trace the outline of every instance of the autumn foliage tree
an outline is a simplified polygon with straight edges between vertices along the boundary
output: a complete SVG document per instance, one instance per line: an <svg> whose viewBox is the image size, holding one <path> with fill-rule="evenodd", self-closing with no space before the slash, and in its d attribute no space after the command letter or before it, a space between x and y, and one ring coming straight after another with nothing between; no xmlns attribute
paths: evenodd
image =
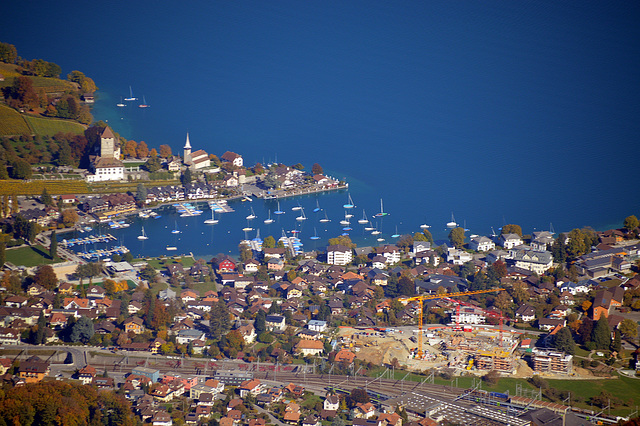
<svg viewBox="0 0 640 426"><path fill-rule="evenodd" d="M159 153L160 157L164 158L168 158L172 156L172 151L170 146L165 144L159 146Z"/></svg>
<svg viewBox="0 0 640 426"><path fill-rule="evenodd" d="M33 279L34 283L38 284L44 287L45 289L50 290L54 289L57 285L58 281L57 277L53 269L50 265L41 265L38 269Z"/></svg>
<svg viewBox="0 0 640 426"><path fill-rule="evenodd" d="M138 145L136 149L136 154L137 158L141 158L139 159L146 158L149 154L149 150L147 144L143 141L141 141Z"/></svg>

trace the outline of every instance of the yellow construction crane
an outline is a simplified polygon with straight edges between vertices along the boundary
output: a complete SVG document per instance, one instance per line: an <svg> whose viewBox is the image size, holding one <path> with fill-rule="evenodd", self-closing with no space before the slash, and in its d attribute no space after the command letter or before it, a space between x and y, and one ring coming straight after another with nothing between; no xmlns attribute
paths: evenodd
<svg viewBox="0 0 640 426"><path fill-rule="evenodd" d="M421 358L423 354L422 347L423 325L423 302L426 300L430 300L444 298L452 298L469 295L485 293L506 290L503 288L495 288L497 289L481 290L440 294L432 295L421 295L409 297L402 297L398 299L401 302L419 301L419 321L418 350L418 357Z"/></svg>

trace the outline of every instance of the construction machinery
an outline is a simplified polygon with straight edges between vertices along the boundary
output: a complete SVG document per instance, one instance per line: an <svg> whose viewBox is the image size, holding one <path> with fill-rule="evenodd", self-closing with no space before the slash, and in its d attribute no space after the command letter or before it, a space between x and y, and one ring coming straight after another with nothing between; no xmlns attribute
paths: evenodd
<svg viewBox="0 0 640 426"><path fill-rule="evenodd" d="M445 293L432 295L421 295L409 297L402 297L398 299L401 302L419 301L419 320L418 327L419 325L418 344L418 358L422 358L423 354L422 348L423 348L422 342L423 338L423 305L425 300L429 300L445 298L455 298L455 297L471 295L506 290L503 288L498 288L494 289L449 293Z"/></svg>

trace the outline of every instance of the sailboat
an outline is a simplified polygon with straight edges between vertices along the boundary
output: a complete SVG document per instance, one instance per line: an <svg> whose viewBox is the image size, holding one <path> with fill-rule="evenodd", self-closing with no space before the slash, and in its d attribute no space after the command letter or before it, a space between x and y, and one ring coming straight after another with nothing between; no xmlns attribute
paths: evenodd
<svg viewBox="0 0 640 426"><path fill-rule="evenodd" d="M452 220L445 225L449 228L454 228L458 226L458 225L455 221L454 216L452 211L451 219Z"/></svg>
<svg viewBox="0 0 640 426"><path fill-rule="evenodd" d="M321 209L319 205L319 201L317 199L316 202L316 208L314 208L313 212L319 212Z"/></svg>
<svg viewBox="0 0 640 426"><path fill-rule="evenodd" d="M393 238L397 238L401 235L398 233L398 229L396 224L395 232L396 233L390 236Z"/></svg>
<svg viewBox="0 0 640 426"><path fill-rule="evenodd" d="M382 217L388 215L388 213L384 212L383 205L383 201L384 200L380 199L380 205L381 207L380 212L375 215L377 217Z"/></svg>
<svg viewBox="0 0 640 426"><path fill-rule="evenodd" d="M309 238L312 240L317 240L321 238L317 235L317 230L314 226L314 235Z"/></svg>
<svg viewBox="0 0 640 426"><path fill-rule="evenodd" d="M469 232L470 231L467 227L466 229L466 218L463 222L463 228L465 232Z"/></svg>
<svg viewBox="0 0 640 426"><path fill-rule="evenodd" d="M282 211L280 208L280 204L278 199L277 204L277 209L278 210L274 211L274 214L280 215L285 213L285 211Z"/></svg>
<svg viewBox="0 0 640 426"><path fill-rule="evenodd" d="M148 237L145 232L144 227L142 227L141 236L140 234L137 238L140 240L144 240L148 239Z"/></svg>
<svg viewBox="0 0 640 426"><path fill-rule="evenodd" d="M368 231L373 231L375 230L375 226L374 228L370 222L367 226L365 226L364 230L370 232Z"/></svg>
<svg viewBox="0 0 640 426"><path fill-rule="evenodd" d="M301 207L301 212L302 212L300 216L296 217L296 220L299 221L303 221L307 219L307 217L306 217L303 209Z"/></svg>
<svg viewBox="0 0 640 426"><path fill-rule="evenodd" d="M423 229L427 229L431 227L431 226L427 224L424 224L420 225L420 228Z"/></svg>
<svg viewBox="0 0 640 426"><path fill-rule="evenodd" d="M264 222L266 224L270 224L274 222L274 219L271 218L271 210L269 210L268 217L268 219L265 219Z"/></svg>
<svg viewBox="0 0 640 426"><path fill-rule="evenodd" d="M137 98L133 96L131 85L130 87L130 97L124 99L124 101L134 101L138 99L139 98Z"/></svg>
<svg viewBox="0 0 640 426"><path fill-rule="evenodd" d="M330 222L330 220L327 215L326 210L325 212L325 216L318 221L322 223L326 223Z"/></svg>
<svg viewBox="0 0 640 426"><path fill-rule="evenodd" d="M292 206L292 211L297 211L302 210L302 206L298 203L298 205L293 207Z"/></svg>
<svg viewBox="0 0 640 426"><path fill-rule="evenodd" d="M179 234L181 231L178 229L177 224L177 220L175 223L175 228L170 232L173 234Z"/></svg>
<svg viewBox="0 0 640 426"><path fill-rule="evenodd" d="M256 218L256 216L252 207L251 206L251 211L250 215L249 215L245 218L248 220L252 220Z"/></svg>
<svg viewBox="0 0 640 426"><path fill-rule="evenodd" d="M253 230L253 228L249 225L249 221L247 221L247 227L246 227L242 229L244 232L248 232Z"/></svg>
<svg viewBox="0 0 640 426"><path fill-rule="evenodd" d="M354 208L355 206L351 197L349 193L348 195L348 199L347 203L343 205L343 208L348 209Z"/></svg>
<svg viewBox="0 0 640 426"><path fill-rule="evenodd" d="M348 219L347 215L345 211L345 217L344 219L340 221L340 224L344 226L348 226L350 224L349 217Z"/></svg>
<svg viewBox="0 0 640 426"><path fill-rule="evenodd" d="M362 219L359 219L358 222L360 224L367 224L369 221L366 216L365 210L363 208L363 215Z"/></svg>
<svg viewBox="0 0 640 426"><path fill-rule="evenodd" d="M214 210L211 210L211 219L208 219L203 222L206 224L217 224L218 222L218 220L214 218Z"/></svg>
<svg viewBox="0 0 640 426"><path fill-rule="evenodd" d="M118 107L124 107L127 105L123 103L123 100L121 96L121 100L120 103L117 104Z"/></svg>
<svg viewBox="0 0 640 426"><path fill-rule="evenodd" d="M381 234L381 233L380 229L379 231L376 225L376 227L372 232L371 230L371 235L377 235Z"/></svg>
<svg viewBox="0 0 640 426"><path fill-rule="evenodd" d="M143 94L143 103L138 105L140 109L141 108L147 108L151 106L147 104L146 103L145 97Z"/></svg>

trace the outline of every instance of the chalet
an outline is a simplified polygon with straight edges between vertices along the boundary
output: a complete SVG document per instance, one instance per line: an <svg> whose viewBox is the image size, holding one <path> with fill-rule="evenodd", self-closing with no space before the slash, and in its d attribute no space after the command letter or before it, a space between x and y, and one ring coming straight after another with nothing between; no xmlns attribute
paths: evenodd
<svg viewBox="0 0 640 426"><path fill-rule="evenodd" d="M124 324L125 332L132 332L136 334L142 334L145 330L144 324L142 319L138 317L131 317L126 320L125 320Z"/></svg>
<svg viewBox="0 0 640 426"><path fill-rule="evenodd" d="M616 287L611 289L604 289L596 292L591 308L592 320L597 321L603 314L606 319L611 312L612 309L616 307L622 306L624 293L624 289L621 287Z"/></svg>
<svg viewBox="0 0 640 426"><path fill-rule="evenodd" d="M516 319L518 319L524 322L529 322L534 320L535 318L535 308L529 305L526 304L521 306L516 310Z"/></svg>
<svg viewBox="0 0 640 426"><path fill-rule="evenodd" d="M227 162L237 167L242 167L243 165L243 161L242 157L238 154L233 152L227 151L220 158L223 162Z"/></svg>
<svg viewBox="0 0 640 426"><path fill-rule="evenodd" d="M42 381L49 372L49 363L43 360L36 356L32 356L26 360L21 362L19 368L18 376L22 379L24 379L26 383L36 383Z"/></svg>
<svg viewBox="0 0 640 426"><path fill-rule="evenodd" d="M219 262L218 267L218 271L221 272L234 272L236 269L236 262L231 258L227 256L223 260Z"/></svg>
<svg viewBox="0 0 640 426"><path fill-rule="evenodd" d="M96 370L93 366L89 365L86 365L86 366L80 369L77 374L77 377L84 385L92 383L93 380L96 375Z"/></svg>

